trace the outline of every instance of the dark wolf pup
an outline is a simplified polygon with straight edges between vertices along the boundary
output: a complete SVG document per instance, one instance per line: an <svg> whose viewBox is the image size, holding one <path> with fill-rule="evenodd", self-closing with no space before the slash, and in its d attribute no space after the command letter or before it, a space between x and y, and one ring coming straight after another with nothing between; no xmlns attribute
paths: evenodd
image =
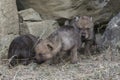
<svg viewBox="0 0 120 80"><path fill-rule="evenodd" d="M30 34L25 34L27 35L22 35L15 38L11 43L9 47L8 54L9 63L10 65L8 66L13 66L17 64L17 63L21 63L25 65L29 64L31 59L34 57L35 53L34 48L33 50L34 45L37 40L38 39L34 36Z"/></svg>
<svg viewBox="0 0 120 80"><path fill-rule="evenodd" d="M51 34L50 36L43 40L41 40L41 42L36 45L35 50L36 53L35 58L37 62L38 63L42 63L49 60L53 59L57 54L62 55L59 53L65 52L66 54L69 50L70 51L71 61L72 63L76 63L77 61L77 50L80 46L81 42L80 39L80 35L73 29L75 28L69 27L63 27L61 28L60 28Z"/></svg>

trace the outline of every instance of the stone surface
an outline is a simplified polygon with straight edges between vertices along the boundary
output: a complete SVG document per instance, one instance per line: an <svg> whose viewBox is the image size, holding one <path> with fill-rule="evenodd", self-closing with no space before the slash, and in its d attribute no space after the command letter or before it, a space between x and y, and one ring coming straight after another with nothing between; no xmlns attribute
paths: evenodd
<svg viewBox="0 0 120 80"><path fill-rule="evenodd" d="M19 10L22 9L26 9L30 7L34 8L35 10L41 14L43 18L50 19L54 19L62 17L69 18L73 17L71 16L80 15L87 15L92 16L95 22L98 23L102 23L102 22L110 20L111 16L115 15L116 14L120 11L120 6L119 8L120 1L118 0L17 0L17 2L19 6ZM21 5L23 6L20 6Z"/></svg>
<svg viewBox="0 0 120 80"><path fill-rule="evenodd" d="M19 34L22 35L29 33L29 32L28 28L25 22L21 23L20 22Z"/></svg>
<svg viewBox="0 0 120 80"><path fill-rule="evenodd" d="M120 46L119 42L120 44L120 13L118 14L114 17L112 18L110 22L109 22L107 27L102 37L102 41L103 43L102 42L103 45L109 47L107 46L111 46L115 47Z"/></svg>
<svg viewBox="0 0 120 80"><path fill-rule="evenodd" d="M19 34L19 22L17 8L16 4L16 0L0 0L0 58L0 60L2 56L1 55L3 55L7 54L7 52L9 45L14 37Z"/></svg>
<svg viewBox="0 0 120 80"><path fill-rule="evenodd" d="M5 35L4 37L0 38L0 60L2 58L6 58L6 54L7 56L9 46L13 39L19 35L9 34L11 35Z"/></svg>
<svg viewBox="0 0 120 80"><path fill-rule="evenodd" d="M25 10L19 11L19 15L23 18L24 21L37 21L42 20L39 14L40 13L37 13L34 9L30 8Z"/></svg>
<svg viewBox="0 0 120 80"><path fill-rule="evenodd" d="M17 13L16 2L15 0L0 0L0 36L3 36L9 34L18 34L19 30L18 15Z"/></svg>
<svg viewBox="0 0 120 80"><path fill-rule="evenodd" d="M25 34L28 33L32 34L36 36L40 36L43 35L42 38L45 38L53 32L59 27L57 22L53 20L43 20L45 21L37 22L25 22L24 21L23 26L19 26L21 27L21 32L20 30L21 34ZM24 30L22 30L23 27Z"/></svg>

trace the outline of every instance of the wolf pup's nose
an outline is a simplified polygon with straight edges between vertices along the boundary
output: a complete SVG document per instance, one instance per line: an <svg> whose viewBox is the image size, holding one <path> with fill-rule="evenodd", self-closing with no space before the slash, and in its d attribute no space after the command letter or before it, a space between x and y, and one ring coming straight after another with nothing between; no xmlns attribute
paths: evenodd
<svg viewBox="0 0 120 80"><path fill-rule="evenodd" d="M84 37L86 36L86 33L83 32L81 36Z"/></svg>

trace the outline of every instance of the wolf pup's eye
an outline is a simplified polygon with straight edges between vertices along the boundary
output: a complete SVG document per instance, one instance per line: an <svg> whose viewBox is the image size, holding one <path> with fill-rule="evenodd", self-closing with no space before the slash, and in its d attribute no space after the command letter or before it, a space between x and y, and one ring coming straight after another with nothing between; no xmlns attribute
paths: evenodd
<svg viewBox="0 0 120 80"><path fill-rule="evenodd" d="M80 30L82 30L82 28L77 28Z"/></svg>
<svg viewBox="0 0 120 80"><path fill-rule="evenodd" d="M91 28L86 28L86 30L89 30Z"/></svg>

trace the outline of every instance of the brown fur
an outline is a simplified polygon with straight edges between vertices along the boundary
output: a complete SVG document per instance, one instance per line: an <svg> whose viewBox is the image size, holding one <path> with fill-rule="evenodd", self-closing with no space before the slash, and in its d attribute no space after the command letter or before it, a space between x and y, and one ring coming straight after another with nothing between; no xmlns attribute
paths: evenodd
<svg viewBox="0 0 120 80"><path fill-rule="evenodd" d="M27 35L22 35L15 38L11 43L9 47L8 56L9 62L11 66L13 66L17 64L17 61L19 63L23 63L25 65L29 64L31 58L32 60L33 56L34 58L35 52L33 48L34 45L37 40L38 39L34 36L30 34L25 34Z"/></svg>
<svg viewBox="0 0 120 80"><path fill-rule="evenodd" d="M94 31L94 24L91 17L87 16L80 16L82 17L77 16L75 19L73 19L70 25L72 25L75 29L81 36L81 39L82 43L85 43L85 54L90 54L90 49L93 44L95 44L95 40Z"/></svg>
<svg viewBox="0 0 120 80"><path fill-rule="evenodd" d="M36 53L35 57L37 62L40 63L47 61L54 58L57 54L58 54L65 51L65 52L70 51L71 55L71 61L72 63L76 63L77 61L77 49L78 49L80 45L78 45L79 42L79 44L81 43L79 34L75 32L76 31L72 28L64 27L65 28L61 28L54 32L47 38L43 40L39 43L38 44L35 48Z"/></svg>

